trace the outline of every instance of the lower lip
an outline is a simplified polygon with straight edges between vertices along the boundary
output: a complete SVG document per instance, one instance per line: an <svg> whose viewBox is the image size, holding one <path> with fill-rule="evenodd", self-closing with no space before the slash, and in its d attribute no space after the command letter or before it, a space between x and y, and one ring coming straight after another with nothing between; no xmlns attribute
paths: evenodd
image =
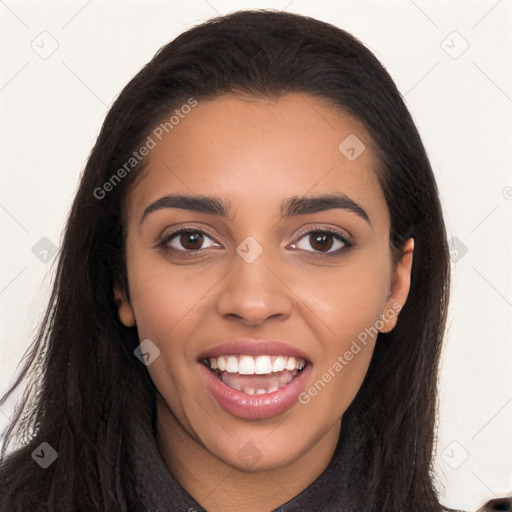
<svg viewBox="0 0 512 512"><path fill-rule="evenodd" d="M308 365L288 384L277 390L270 393L250 395L234 389L225 384L210 370L203 364L199 362L207 388L219 404L229 413L240 418L250 420L258 420L271 418L283 413L292 407L298 401L298 397L305 387L305 383L310 371L310 365Z"/></svg>

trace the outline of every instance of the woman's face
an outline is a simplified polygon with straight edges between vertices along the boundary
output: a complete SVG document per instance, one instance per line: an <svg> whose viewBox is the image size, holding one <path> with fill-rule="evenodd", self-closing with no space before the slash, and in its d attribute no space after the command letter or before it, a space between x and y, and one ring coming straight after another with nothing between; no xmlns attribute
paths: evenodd
<svg viewBox="0 0 512 512"><path fill-rule="evenodd" d="M159 422L167 415L190 442L233 467L246 470L284 467L308 453L327 435L336 440L342 416L360 388L372 355L377 331L390 331L408 294L413 242L406 244L404 259L393 266L389 244L390 219L388 209L374 170L377 164L372 144L362 125L313 96L291 93L276 100L248 100L229 94L210 101L201 101L169 129L152 133L156 146L151 149L146 170L127 199L127 268L130 300L117 288L120 318L127 326L136 324L141 342L151 356L147 369L159 393Z"/></svg>

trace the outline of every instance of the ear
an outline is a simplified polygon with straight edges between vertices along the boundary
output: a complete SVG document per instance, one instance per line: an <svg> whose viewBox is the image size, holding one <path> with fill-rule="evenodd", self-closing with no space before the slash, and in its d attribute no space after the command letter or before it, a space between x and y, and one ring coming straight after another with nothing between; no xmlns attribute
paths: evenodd
<svg viewBox="0 0 512 512"><path fill-rule="evenodd" d="M401 259L397 264L392 278L390 287L381 318L380 323L383 327L378 330L382 333L390 332L396 325L399 312L405 304L410 290L411 273L413 260L414 242L414 238L409 238L403 247Z"/></svg>
<svg viewBox="0 0 512 512"><path fill-rule="evenodd" d="M118 285L114 285L113 291L117 307L118 307L118 315L120 320L125 326L129 327L133 327L135 324L135 319L133 311L124 291L119 288Z"/></svg>

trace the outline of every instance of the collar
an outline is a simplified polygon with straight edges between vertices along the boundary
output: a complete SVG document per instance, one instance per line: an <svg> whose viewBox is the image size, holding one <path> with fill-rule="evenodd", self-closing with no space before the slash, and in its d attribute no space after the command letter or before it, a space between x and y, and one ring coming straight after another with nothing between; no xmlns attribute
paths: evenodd
<svg viewBox="0 0 512 512"><path fill-rule="evenodd" d="M357 510L357 502L361 503L359 493L360 486L353 486L354 482L360 481L357 473L363 469L362 461L357 461L357 454L353 447L357 445L357 428L343 417L339 440L332 458L323 473L303 491L292 499L276 508L271 512L295 512L316 510L320 509L324 512L340 512ZM208 512L194 498L190 496L169 471L158 450L155 438L153 437L145 442L145 455L137 458L136 463L140 465L139 470L144 474L153 476L136 484L137 501L141 504L140 512L169 512L173 511ZM139 445L142 449L142 442L139 436Z"/></svg>

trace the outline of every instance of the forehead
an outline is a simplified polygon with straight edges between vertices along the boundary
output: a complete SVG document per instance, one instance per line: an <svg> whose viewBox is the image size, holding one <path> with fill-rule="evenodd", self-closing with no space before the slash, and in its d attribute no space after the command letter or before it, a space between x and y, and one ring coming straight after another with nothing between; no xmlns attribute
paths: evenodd
<svg viewBox="0 0 512 512"><path fill-rule="evenodd" d="M148 162L128 201L129 214L139 215L146 205L167 193L214 195L228 199L237 208L250 207L254 211L275 202L276 210L284 198L296 195L341 192L377 211L382 208L387 209L375 172L377 161L372 143L362 123L321 99L306 94L290 93L273 100L249 99L229 93L212 100L201 101L187 113L180 116L178 122L151 134L155 144L148 157Z"/></svg>

